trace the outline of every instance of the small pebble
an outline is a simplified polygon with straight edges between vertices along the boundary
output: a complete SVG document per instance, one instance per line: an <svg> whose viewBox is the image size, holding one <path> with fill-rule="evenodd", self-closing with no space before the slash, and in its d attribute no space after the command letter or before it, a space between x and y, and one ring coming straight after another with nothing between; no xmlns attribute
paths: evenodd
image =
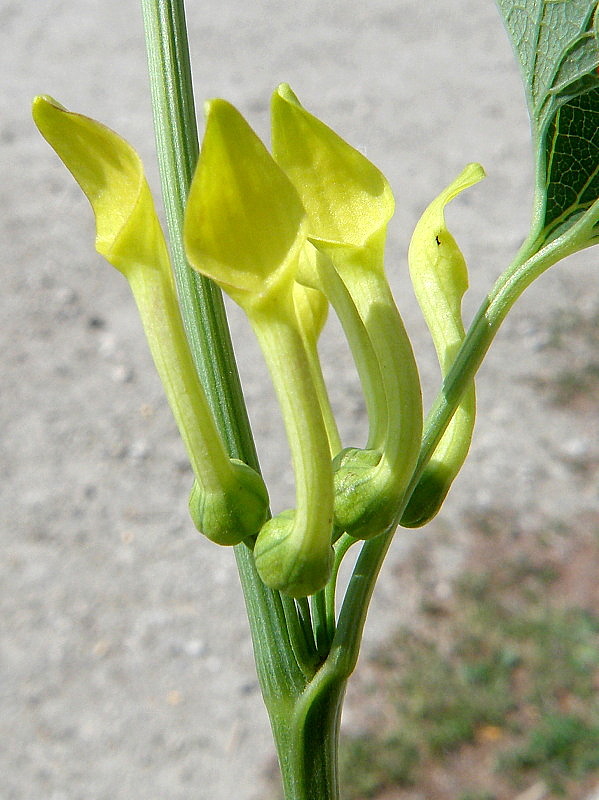
<svg viewBox="0 0 599 800"><path fill-rule="evenodd" d="M193 657L200 657L205 654L207 649L205 644L202 640L198 639L193 639L186 642L184 646L184 651L188 656Z"/></svg>
<svg viewBox="0 0 599 800"><path fill-rule="evenodd" d="M143 460L147 458L150 452L150 448L145 440L136 440L130 445L129 449L128 454L131 459L135 461L139 461Z"/></svg>
<svg viewBox="0 0 599 800"><path fill-rule="evenodd" d="M589 454L589 443L581 438L572 438L561 443L561 449L562 455L570 459L578 460L585 457Z"/></svg>
<svg viewBox="0 0 599 800"><path fill-rule="evenodd" d="M102 317L96 316L92 316L88 318L87 324L89 328L98 330L106 327L106 321Z"/></svg>
<svg viewBox="0 0 599 800"><path fill-rule="evenodd" d="M132 367L123 364L119 364L112 369L111 376L113 381L117 383L129 383L133 381L134 377L134 371Z"/></svg>

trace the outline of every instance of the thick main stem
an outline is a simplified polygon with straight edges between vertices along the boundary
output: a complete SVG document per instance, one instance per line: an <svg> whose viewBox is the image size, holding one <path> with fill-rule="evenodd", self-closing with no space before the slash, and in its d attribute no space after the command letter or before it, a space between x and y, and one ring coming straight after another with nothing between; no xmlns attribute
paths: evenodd
<svg viewBox="0 0 599 800"><path fill-rule="evenodd" d="M346 682L342 680L334 680L324 686L304 703L305 698L298 698L293 708L283 706L270 709L271 722L276 742L285 800L339 800L338 747L340 720Z"/></svg>

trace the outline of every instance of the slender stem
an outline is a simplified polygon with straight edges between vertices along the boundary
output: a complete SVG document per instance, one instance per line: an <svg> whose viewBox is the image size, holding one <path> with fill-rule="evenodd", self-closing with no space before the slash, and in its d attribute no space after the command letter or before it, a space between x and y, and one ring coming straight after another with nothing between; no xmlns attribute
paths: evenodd
<svg viewBox="0 0 599 800"><path fill-rule="evenodd" d="M312 678L319 659L315 645L313 635L308 635L293 599L289 598L291 602L282 604L290 644L297 662L307 682Z"/></svg>
<svg viewBox="0 0 599 800"><path fill-rule="evenodd" d="M349 677L355 667L357 660L367 614L370 601L379 572L395 531L395 525L387 531L374 538L364 542L352 574L342 605L335 635L329 657L334 671L345 678ZM399 513L403 513L403 505Z"/></svg>
<svg viewBox="0 0 599 800"><path fill-rule="evenodd" d="M197 368L212 407L213 413L233 457L239 458L257 469L258 464L236 365L221 293L215 284L191 269L185 256L182 233L185 204L198 157L199 148L183 0L142 0L157 148L174 273L186 332Z"/></svg>
<svg viewBox="0 0 599 800"><path fill-rule="evenodd" d="M183 248L182 231L184 207L198 154L198 142L183 0L142 0L157 147L175 277L185 327L195 363L216 421L231 456L239 458L257 469L258 463L236 366L221 294L213 283L198 276L187 264ZM293 654L283 607L285 602L278 593L268 590L257 575L251 551L243 544L234 548L250 623L260 681L265 695L301 691L305 680Z"/></svg>
<svg viewBox="0 0 599 800"><path fill-rule="evenodd" d="M304 634L311 650L316 654L316 643L314 635L310 605L309 601L307 597L303 597L296 600L297 609Z"/></svg>
<svg viewBox="0 0 599 800"><path fill-rule="evenodd" d="M327 611L325 589L321 590L312 597L312 607L314 622L315 637L318 652L323 659L328 655L332 639L329 635L329 627L327 617Z"/></svg>
<svg viewBox="0 0 599 800"><path fill-rule="evenodd" d="M337 541L334 546L334 562L331 577L325 589L326 601L326 608L330 639L332 643L336 627L336 593L338 576L341 564L351 546L360 541L344 533Z"/></svg>
<svg viewBox="0 0 599 800"><path fill-rule="evenodd" d="M332 458L340 451L342 446L340 435L330 402L330 400L323 374L316 342L309 341L306 336L304 338L305 348L310 368L312 379L316 392L327 435L330 453Z"/></svg>
<svg viewBox="0 0 599 800"><path fill-rule="evenodd" d="M524 245L512 265L504 272L482 304L468 331L451 369L447 375L426 422L418 463L396 519L400 519L409 498L461 399L474 377L503 320L517 299L531 283L552 265L573 252L572 240L578 232L573 229L572 236L560 237L526 259L527 251ZM335 635L329 658L339 672L349 675L355 666L368 608L376 580L395 530L393 525L387 532L364 543L355 567L343 602Z"/></svg>
<svg viewBox="0 0 599 800"><path fill-rule="evenodd" d="M341 440L329 399L321 368L316 341L310 342L304 337L308 357L328 438L330 455L332 459L341 449ZM318 653L324 658L328 655L335 631L335 621L334 606L332 612L327 600L327 592L331 582L335 580L333 575L326 586L310 598L312 611L314 636Z"/></svg>

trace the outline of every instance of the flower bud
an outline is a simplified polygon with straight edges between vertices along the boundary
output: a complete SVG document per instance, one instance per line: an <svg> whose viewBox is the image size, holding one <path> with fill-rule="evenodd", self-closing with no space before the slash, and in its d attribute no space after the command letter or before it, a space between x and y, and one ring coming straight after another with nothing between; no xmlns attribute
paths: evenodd
<svg viewBox="0 0 599 800"><path fill-rule="evenodd" d="M330 576L333 564L333 550L329 542L316 547L314 542L299 537L295 534L298 527L295 510L287 510L268 520L261 530L254 547L254 557L257 570L266 585L293 597L300 598L313 594L325 586Z"/></svg>
<svg viewBox="0 0 599 800"><path fill-rule="evenodd" d="M222 545L236 545L249 536L255 535L261 528L266 520L269 500L267 491L261 476L246 464L236 459L231 459L233 470L233 478L229 491L206 492L196 481L192 489L189 501L189 511L197 530L213 542Z"/></svg>
<svg viewBox="0 0 599 800"><path fill-rule="evenodd" d="M434 343L443 377L448 373L465 335L461 311L462 299L468 286L467 266L463 255L446 225L444 210L446 205L462 191L480 181L486 175L480 164L469 164L455 180L425 210L414 231L408 253L410 274L416 296ZM420 527L436 515L467 456L473 433L476 405L474 381L465 392L452 418L426 466L402 516L401 524L406 527Z"/></svg>

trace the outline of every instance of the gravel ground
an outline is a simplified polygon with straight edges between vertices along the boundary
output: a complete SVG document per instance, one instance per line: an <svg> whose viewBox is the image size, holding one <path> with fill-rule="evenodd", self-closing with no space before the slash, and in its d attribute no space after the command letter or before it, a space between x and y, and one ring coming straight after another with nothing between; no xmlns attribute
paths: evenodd
<svg viewBox="0 0 599 800"><path fill-rule="evenodd" d="M34 94L45 93L114 127L140 150L156 193L158 186L140 10L136 2L43 0L39 3L2 2L0 12L4 41L0 57L3 78L1 219L6 278L2 295L2 480L0 487L4 565L0 603L3 629L0 668L0 799L7 800L188 800L194 798L253 800L263 796L263 771L272 754L267 718L262 707L232 554L196 536L185 511L191 475L150 360L126 282L93 251L93 224L86 201L30 122L29 105ZM437 383L435 358L406 277L405 254L411 231L425 204L471 160L483 163L490 177L454 203L448 217L471 266L470 315L526 234L531 196L529 133L521 85L507 39L492 0L429 4L414 0L255 2L187 3L197 98L223 96L235 103L262 135L267 132L269 94L279 81L289 81L303 102L381 166L395 188L398 210L391 227L388 258L390 278L418 355L427 401ZM490 353L479 377L479 422L471 457L438 522L454 534L438 556L439 586L458 571L464 557L459 530L466 508L507 507L532 522L541 515L561 518L599 506L595 477L599 454L597 419L541 403L530 378L544 373L553 320L572 312L591 320L599 308L596 254L588 251L546 274L521 300ZM261 361L243 320L233 308L231 322L252 420L275 511L292 503L293 483L280 421ZM337 325L331 324L322 351L346 441L361 444L366 426L358 383ZM392 572L418 534L398 533L371 610L364 648L375 647L407 613ZM572 460L596 466L592 473L572 469Z"/></svg>

